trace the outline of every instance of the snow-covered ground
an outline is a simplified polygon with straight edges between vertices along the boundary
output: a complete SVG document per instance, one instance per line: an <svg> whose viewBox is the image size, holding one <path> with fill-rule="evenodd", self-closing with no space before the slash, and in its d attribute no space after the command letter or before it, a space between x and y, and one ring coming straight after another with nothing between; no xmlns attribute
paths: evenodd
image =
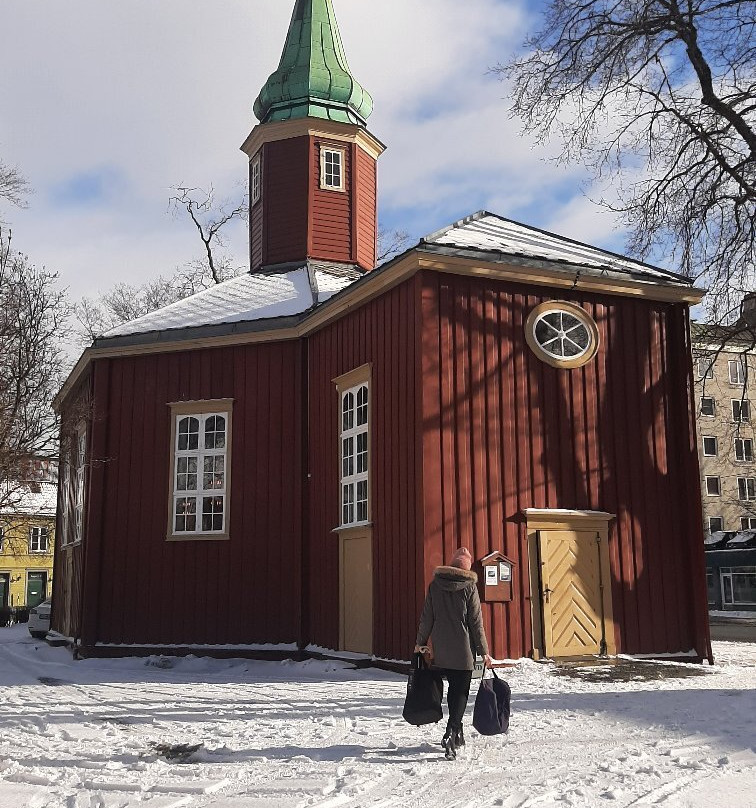
<svg viewBox="0 0 756 808"><path fill-rule="evenodd" d="M443 725L415 729L401 720L405 678L376 670L356 670L342 662L270 663L190 658L181 660L139 659L72 661L68 652L31 639L23 625L0 630L0 808L292 808L296 806L446 808L663 805L667 808L754 808L756 804L756 644L717 643L715 668L640 662L629 668L559 672L552 666L524 660L506 673L514 694L510 735L485 739L469 729L467 747L457 761L445 762L438 744ZM182 757L181 745L199 746Z"/></svg>

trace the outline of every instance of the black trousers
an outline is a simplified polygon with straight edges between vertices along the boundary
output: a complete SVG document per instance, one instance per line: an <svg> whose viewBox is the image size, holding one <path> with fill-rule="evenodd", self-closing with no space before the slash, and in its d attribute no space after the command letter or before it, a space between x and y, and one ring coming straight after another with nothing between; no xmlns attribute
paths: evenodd
<svg viewBox="0 0 756 808"><path fill-rule="evenodd" d="M470 691L472 671L464 670L444 669L443 673L448 682L447 700L449 716L448 721L449 727L453 729L461 729Z"/></svg>

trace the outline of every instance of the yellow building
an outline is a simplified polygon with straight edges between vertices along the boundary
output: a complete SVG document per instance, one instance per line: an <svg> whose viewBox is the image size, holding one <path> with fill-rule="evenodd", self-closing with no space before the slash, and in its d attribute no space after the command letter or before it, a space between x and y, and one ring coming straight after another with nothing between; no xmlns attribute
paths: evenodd
<svg viewBox="0 0 756 808"><path fill-rule="evenodd" d="M53 555L57 486L54 480L47 480L27 482L11 497L11 503L0 512L0 608L25 606L32 607L49 597L52 591Z"/></svg>

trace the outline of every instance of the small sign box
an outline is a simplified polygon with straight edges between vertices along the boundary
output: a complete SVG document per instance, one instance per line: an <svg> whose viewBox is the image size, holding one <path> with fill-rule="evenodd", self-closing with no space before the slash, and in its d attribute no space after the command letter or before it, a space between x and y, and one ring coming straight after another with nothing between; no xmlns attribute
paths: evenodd
<svg viewBox="0 0 756 808"><path fill-rule="evenodd" d="M512 600L513 562L501 553L495 552L484 557L478 562L482 569L482 574L479 578L483 584L480 588L481 599L486 602L507 602Z"/></svg>

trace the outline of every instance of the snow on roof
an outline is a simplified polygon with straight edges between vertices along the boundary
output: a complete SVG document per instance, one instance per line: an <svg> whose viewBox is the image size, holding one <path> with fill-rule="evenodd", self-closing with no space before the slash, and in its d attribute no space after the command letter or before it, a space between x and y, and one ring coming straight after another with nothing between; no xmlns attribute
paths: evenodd
<svg viewBox="0 0 756 808"><path fill-rule="evenodd" d="M216 285L110 330L102 336L108 338L159 331L277 318L298 315L323 302L353 282L360 274L349 268L339 271L323 265L313 263L310 268L304 266L280 273L247 273Z"/></svg>
<svg viewBox="0 0 756 808"><path fill-rule="evenodd" d="M424 238L422 244L504 254L573 265L593 270L609 271L657 281L661 280L690 285L690 281L680 276L571 239L521 224L482 210Z"/></svg>
<svg viewBox="0 0 756 808"><path fill-rule="evenodd" d="M740 545L745 545L756 539L756 531L748 530L739 532L727 542L727 547L734 547Z"/></svg>
<svg viewBox="0 0 756 808"><path fill-rule="evenodd" d="M54 516L57 508L57 484L53 482L43 482L34 483L25 483L15 490L11 489L9 497L11 504L2 510L6 514L37 516Z"/></svg>

